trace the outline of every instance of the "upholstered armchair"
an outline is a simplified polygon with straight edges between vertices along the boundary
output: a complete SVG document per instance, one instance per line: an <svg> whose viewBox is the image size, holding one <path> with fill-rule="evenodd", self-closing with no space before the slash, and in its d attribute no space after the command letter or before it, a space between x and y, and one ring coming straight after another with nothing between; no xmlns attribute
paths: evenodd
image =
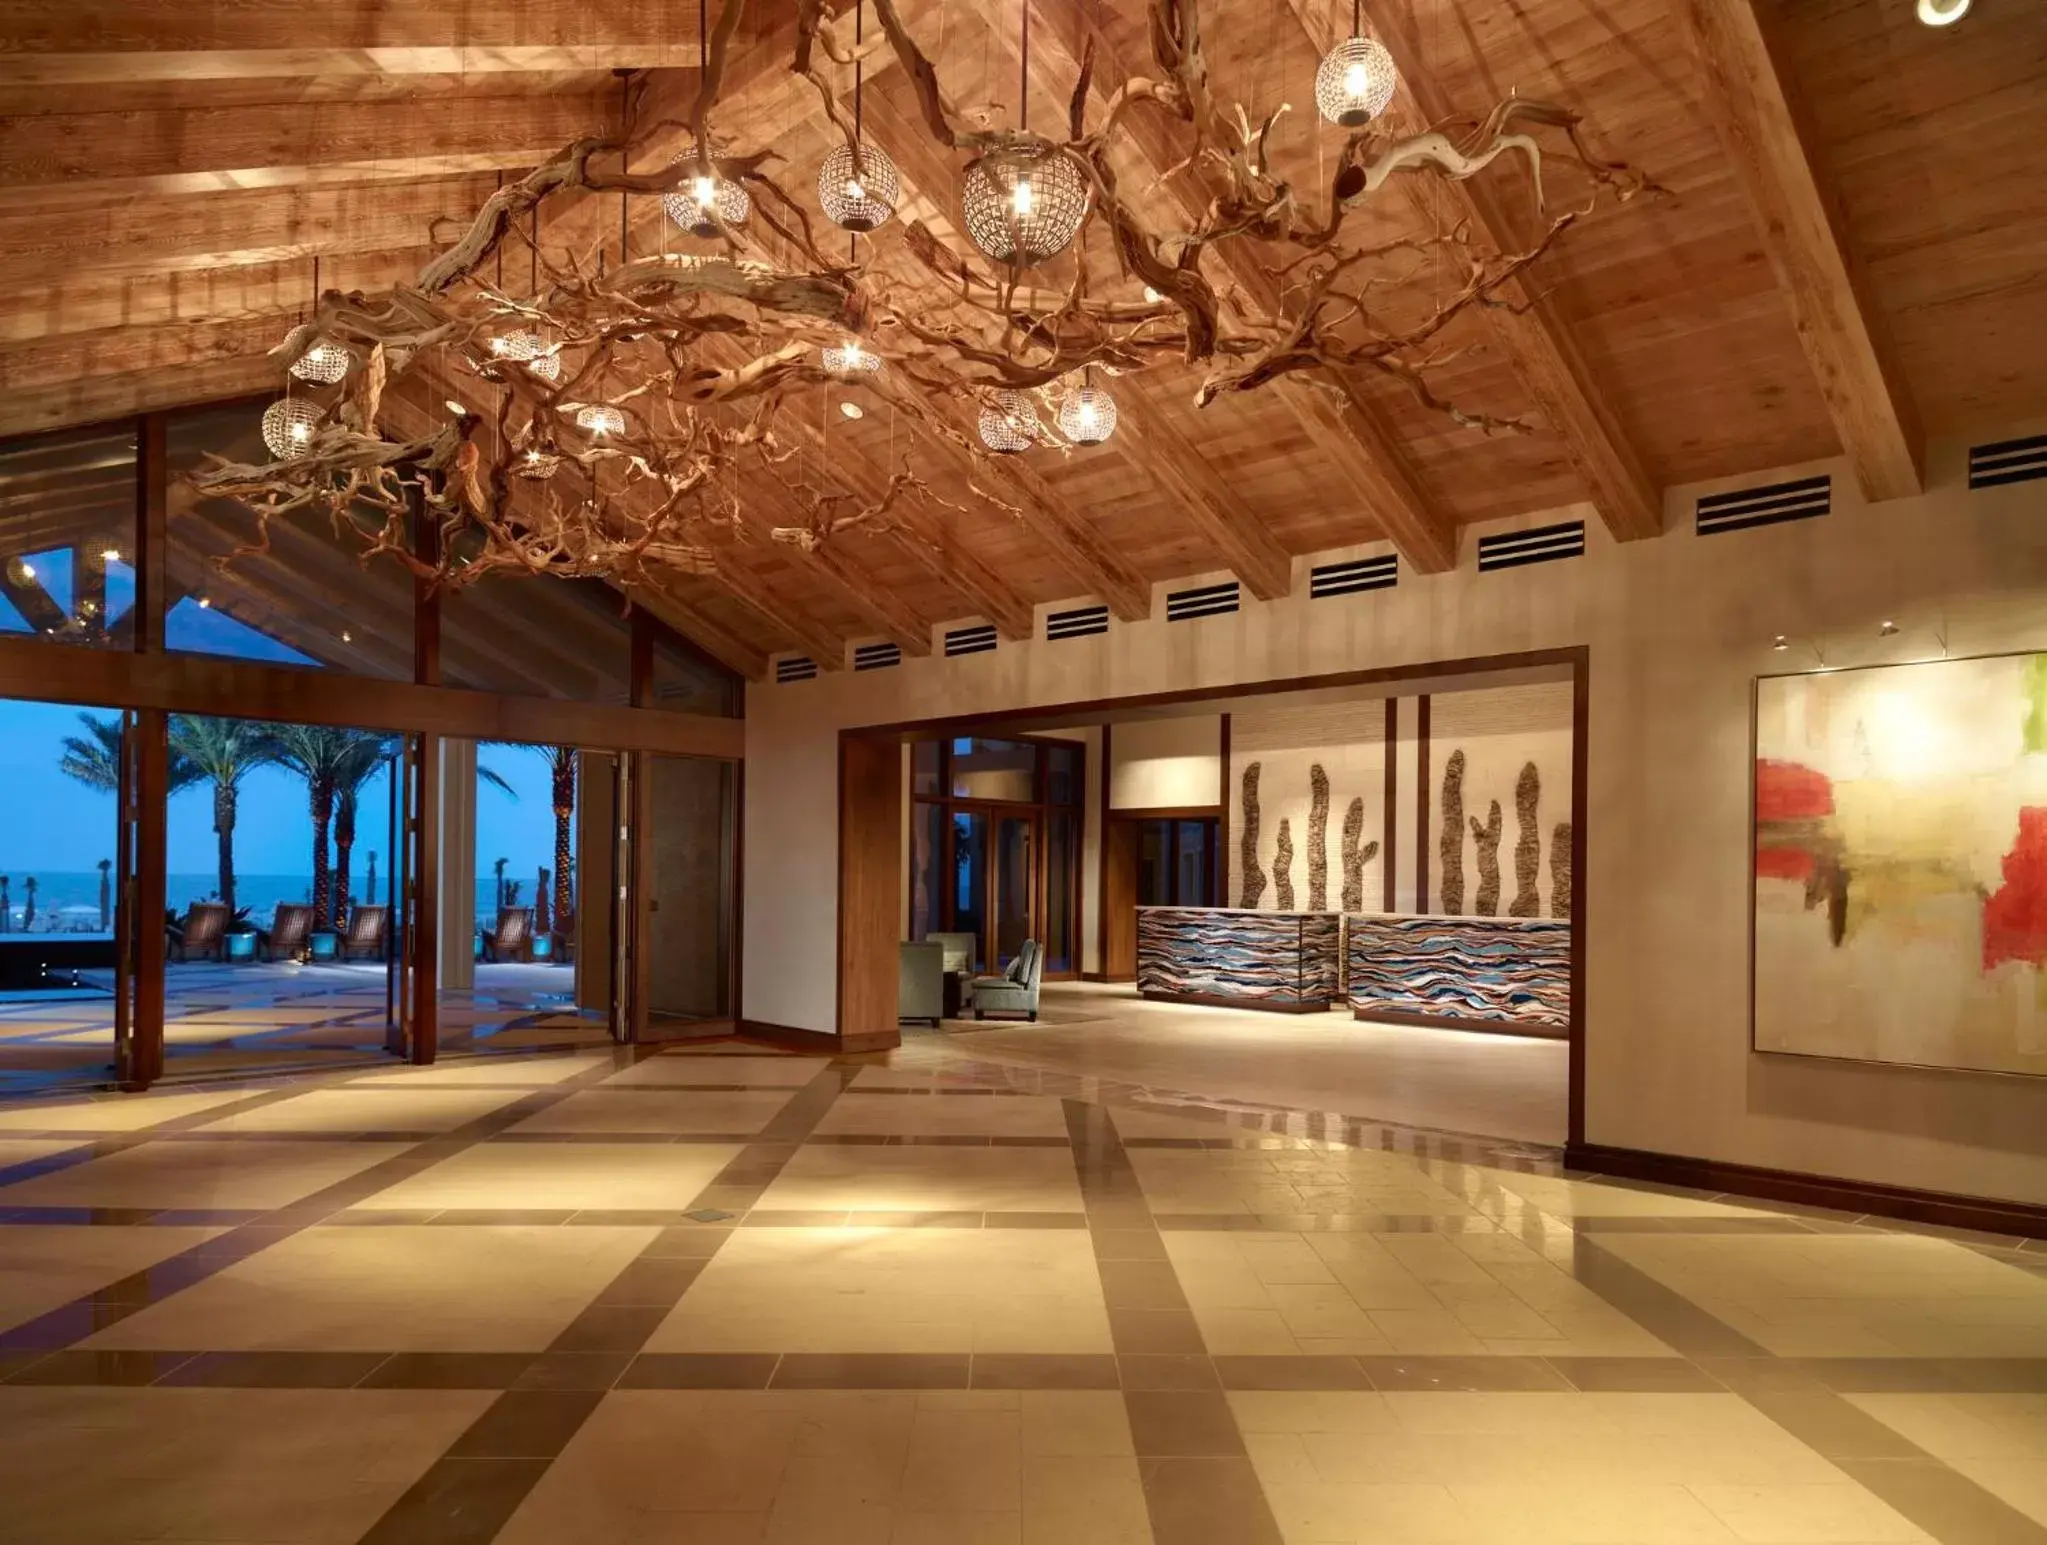
<svg viewBox="0 0 2047 1545"><path fill-rule="evenodd" d="M1036 940L1025 940L1016 959L1005 973L999 976L978 976L972 983L974 1018L981 1021L989 1014L1020 1014L1035 1022L1037 1017L1042 966L1042 951Z"/></svg>
<svg viewBox="0 0 2047 1545"><path fill-rule="evenodd" d="M927 1021L935 1028L941 1024L944 1010L944 947L936 941L928 940L920 943L904 942L899 945L899 1022Z"/></svg>

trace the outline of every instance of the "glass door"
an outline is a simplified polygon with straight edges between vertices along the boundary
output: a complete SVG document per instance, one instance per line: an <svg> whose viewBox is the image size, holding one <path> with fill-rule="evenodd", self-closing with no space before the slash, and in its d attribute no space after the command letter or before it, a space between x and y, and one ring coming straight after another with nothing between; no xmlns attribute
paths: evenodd
<svg viewBox="0 0 2047 1545"><path fill-rule="evenodd" d="M992 887L993 957L997 970L1006 969L1018 956L1025 941L1035 936L1037 888L1038 817L1006 814L997 818Z"/></svg>
<svg viewBox="0 0 2047 1545"><path fill-rule="evenodd" d="M993 958L988 940L989 898L992 881L992 868L988 814L977 810L953 810L951 817L952 894L951 931L973 935L977 942L975 969L992 968Z"/></svg>

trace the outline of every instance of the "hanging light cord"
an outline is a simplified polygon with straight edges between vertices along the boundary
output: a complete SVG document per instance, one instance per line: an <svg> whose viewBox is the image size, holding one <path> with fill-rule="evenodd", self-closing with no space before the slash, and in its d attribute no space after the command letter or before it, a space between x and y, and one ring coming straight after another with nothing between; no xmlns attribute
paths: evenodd
<svg viewBox="0 0 2047 1545"><path fill-rule="evenodd" d="M1030 13L1029 0L1021 0L1020 75L1020 98L1019 131L1028 131L1028 89L1030 33L1029 18Z"/></svg>

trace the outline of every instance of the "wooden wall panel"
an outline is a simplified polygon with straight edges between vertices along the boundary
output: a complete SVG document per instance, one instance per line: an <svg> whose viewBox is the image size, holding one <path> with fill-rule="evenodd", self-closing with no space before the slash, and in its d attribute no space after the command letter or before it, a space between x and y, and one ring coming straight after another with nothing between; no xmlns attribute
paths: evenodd
<svg viewBox="0 0 2047 1545"><path fill-rule="evenodd" d="M838 952L839 974L837 1025L842 1050L878 1050L898 1045L898 944L902 930L901 750L895 741L845 737L840 742L840 780Z"/></svg>

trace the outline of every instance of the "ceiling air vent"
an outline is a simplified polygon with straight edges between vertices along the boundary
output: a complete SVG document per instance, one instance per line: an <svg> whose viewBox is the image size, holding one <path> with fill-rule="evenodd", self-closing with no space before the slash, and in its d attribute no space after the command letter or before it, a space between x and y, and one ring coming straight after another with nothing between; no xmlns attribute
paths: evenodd
<svg viewBox="0 0 2047 1545"><path fill-rule="evenodd" d="M2047 434L1994 443L1971 448L1969 459L1969 488L1979 489L2047 478Z"/></svg>
<svg viewBox="0 0 2047 1545"><path fill-rule="evenodd" d="M1049 642L1107 633L1109 625L1109 613L1106 603L1092 606L1048 613L1045 620L1045 637Z"/></svg>
<svg viewBox="0 0 2047 1545"><path fill-rule="evenodd" d="M1310 599L1332 598L1394 587L1398 580L1398 555L1390 552L1379 556L1316 566L1311 569Z"/></svg>
<svg viewBox="0 0 2047 1545"><path fill-rule="evenodd" d="M1482 537L1478 544L1478 566L1480 573L1575 557L1583 555L1585 542L1583 521L1576 521Z"/></svg>
<svg viewBox="0 0 2047 1545"><path fill-rule="evenodd" d="M945 634L944 653L948 658L995 650L998 642L996 627L991 623L970 626L949 631Z"/></svg>
<svg viewBox="0 0 2047 1545"><path fill-rule="evenodd" d="M856 672L887 668L899 665L902 659L901 646L891 641L885 641L856 646L853 653L853 668Z"/></svg>
<svg viewBox="0 0 2047 1545"><path fill-rule="evenodd" d="M777 683L784 684L815 679L819 673L815 660L805 656L788 656L775 661L775 675Z"/></svg>
<svg viewBox="0 0 2047 1545"><path fill-rule="evenodd" d="M1822 476L1698 498L1695 507L1696 533L1702 535L1736 531L1827 515L1831 509L1831 476Z"/></svg>
<svg viewBox="0 0 2047 1545"><path fill-rule="evenodd" d="M1167 597L1167 621L1172 622L1191 620L1234 613L1239 610L1240 588L1236 580L1170 593Z"/></svg>

